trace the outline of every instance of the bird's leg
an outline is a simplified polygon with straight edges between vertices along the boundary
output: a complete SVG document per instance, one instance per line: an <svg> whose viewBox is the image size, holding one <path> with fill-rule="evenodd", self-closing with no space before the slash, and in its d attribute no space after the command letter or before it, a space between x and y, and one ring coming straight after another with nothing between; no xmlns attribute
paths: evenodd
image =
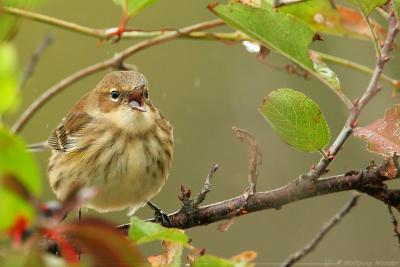
<svg viewBox="0 0 400 267"><path fill-rule="evenodd" d="M147 204L154 212L154 217L156 222L161 224L166 227L171 227L172 225L172 224L167 214L160 209L159 207L152 203L153 202L148 201Z"/></svg>
<svg viewBox="0 0 400 267"><path fill-rule="evenodd" d="M78 213L78 221L81 221L82 217L82 213L81 208L79 208Z"/></svg>

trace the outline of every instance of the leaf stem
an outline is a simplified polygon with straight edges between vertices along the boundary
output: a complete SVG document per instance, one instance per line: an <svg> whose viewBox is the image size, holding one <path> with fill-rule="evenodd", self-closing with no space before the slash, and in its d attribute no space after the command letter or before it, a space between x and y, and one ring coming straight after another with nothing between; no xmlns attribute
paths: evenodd
<svg viewBox="0 0 400 267"><path fill-rule="evenodd" d="M314 51L316 53L325 61L340 65L351 68L360 72L367 74L372 75L374 71L370 68L361 64L346 59L331 55L320 52ZM381 78L390 85L396 88L396 89L400 89L399 86L399 81L390 77L386 75L382 74Z"/></svg>
<svg viewBox="0 0 400 267"><path fill-rule="evenodd" d="M373 26L368 16L363 13L365 12L361 11L362 15L368 26L371 33L372 39L374 44L375 50L377 57L378 60L382 57L380 44L375 32L373 28Z"/></svg>

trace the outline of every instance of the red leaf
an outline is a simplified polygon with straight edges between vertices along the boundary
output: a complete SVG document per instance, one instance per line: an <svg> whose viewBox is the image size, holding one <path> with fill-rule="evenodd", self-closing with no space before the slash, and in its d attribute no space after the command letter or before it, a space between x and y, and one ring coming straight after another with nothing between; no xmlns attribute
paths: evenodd
<svg viewBox="0 0 400 267"><path fill-rule="evenodd" d="M73 245L68 242L68 240L57 232L57 230L45 230L45 234L50 238L54 240L57 244L60 249L61 254L68 264L78 264L79 262L79 257L77 252L73 246Z"/></svg>
<svg viewBox="0 0 400 267"><path fill-rule="evenodd" d="M15 247L15 248L20 246L22 242L22 238L25 231L28 225L28 221L26 217L22 215L21 215L17 217L14 223L10 228L8 231L12 241L13 247Z"/></svg>
<svg viewBox="0 0 400 267"><path fill-rule="evenodd" d="M140 266L144 263L144 259L137 247L117 230L114 225L98 219L89 219L61 225L60 224L59 231L72 239L83 252L91 256L97 267L104 266L119 266L123 267Z"/></svg>
<svg viewBox="0 0 400 267"><path fill-rule="evenodd" d="M398 104L393 106L386 110L385 115L383 119L379 119L371 124L365 127L360 127L356 128L353 132L355 136L360 137L366 140L368 144L368 150L385 156L392 156L394 152L400 152L400 104Z"/></svg>

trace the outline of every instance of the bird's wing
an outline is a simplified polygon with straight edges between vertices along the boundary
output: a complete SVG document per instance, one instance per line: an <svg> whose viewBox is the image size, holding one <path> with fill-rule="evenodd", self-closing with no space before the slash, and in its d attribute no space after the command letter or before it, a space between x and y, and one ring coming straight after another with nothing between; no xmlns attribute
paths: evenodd
<svg viewBox="0 0 400 267"><path fill-rule="evenodd" d="M74 150L76 142L74 137L94 119L87 113L82 111L78 111L76 112L70 112L67 117L63 119L60 125L55 129L53 131L51 135L48 140L49 146L54 149L61 152L69 152Z"/></svg>

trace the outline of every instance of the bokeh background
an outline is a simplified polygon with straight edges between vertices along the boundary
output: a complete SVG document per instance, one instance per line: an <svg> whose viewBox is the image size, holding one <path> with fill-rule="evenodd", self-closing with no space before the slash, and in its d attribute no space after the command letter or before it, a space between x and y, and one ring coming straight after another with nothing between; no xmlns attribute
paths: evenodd
<svg viewBox="0 0 400 267"><path fill-rule="evenodd" d="M247 147L234 137L231 127L238 126L251 131L261 144L264 158L260 171L258 190L269 190L283 185L309 169L319 158L320 154L309 154L294 150L279 139L257 110L262 98L276 88L289 87L303 92L319 104L329 123L333 138L338 134L347 116L347 110L339 99L319 81L313 78L307 80L270 67L267 63L261 63L240 44L231 45L216 41L210 41L179 39L147 49L131 57L127 62L136 65L147 77L150 83L150 97L174 125L176 146L173 166L168 182L160 194L152 200L170 213L181 207L177 197L181 183L199 192L211 163L220 163L220 168L212 183L214 187L204 203L211 203L233 197L242 193L247 186ZM273 210L263 211L238 218L229 231L222 233L217 230L218 223L187 230L195 246L204 247L208 253L229 257L246 250L255 250L258 254L257 265L278 265L290 254L304 246L319 230L323 223L330 219L351 196L352 192L345 192L301 201L285 206L279 211ZM7 117L7 121L11 124L25 107L48 88L77 70L110 57L115 53L133 44L136 40L123 40L116 44L106 43L100 46L94 38L26 20L20 20L20 30L14 40L19 51L21 67L27 63L32 53L46 34L51 32L56 40L45 53L23 92L19 111ZM331 266L361 263L381 265L377 261L384 261L392 266L400 266L400 253L386 206L364 195L358 205L326 238L317 249L301 262L306 266ZM210 0L171 0L160 1L131 20L129 26L146 29L176 28L215 18L206 8ZM96 28L105 28L117 26L121 10L109 0L50 0L40 6L37 11L52 16ZM105 71L81 80L57 96L36 115L22 132L23 137L30 143L45 140L76 100L82 95L93 88L106 72ZM325 41L312 44L314 49L351 59L372 67L374 62L373 44L363 41L324 36ZM351 137L330 169L332 175L367 166L371 160L382 160L365 150L364 142ZM360 96L369 81L368 77L350 69L332 66L339 76L343 89L350 99ZM364 125L382 116L386 107L399 102L400 96L392 96L393 90L385 85L383 92L373 100L363 114L360 123ZM50 200L55 198L48 185L45 171L49 152L35 154L42 168L44 189L43 199ZM395 78L400 76L398 72L400 64L399 51L394 51L392 60L385 71ZM105 215L91 212L90 215L105 217L117 223L124 223L128 221L124 211ZM271 55L265 60L281 66L288 61L277 55ZM142 247L147 255L161 250L158 243ZM149 209L145 208L136 213L140 218L153 216ZM399 188L400 182L391 182L390 186ZM228 27L220 27L218 31L229 31Z"/></svg>

